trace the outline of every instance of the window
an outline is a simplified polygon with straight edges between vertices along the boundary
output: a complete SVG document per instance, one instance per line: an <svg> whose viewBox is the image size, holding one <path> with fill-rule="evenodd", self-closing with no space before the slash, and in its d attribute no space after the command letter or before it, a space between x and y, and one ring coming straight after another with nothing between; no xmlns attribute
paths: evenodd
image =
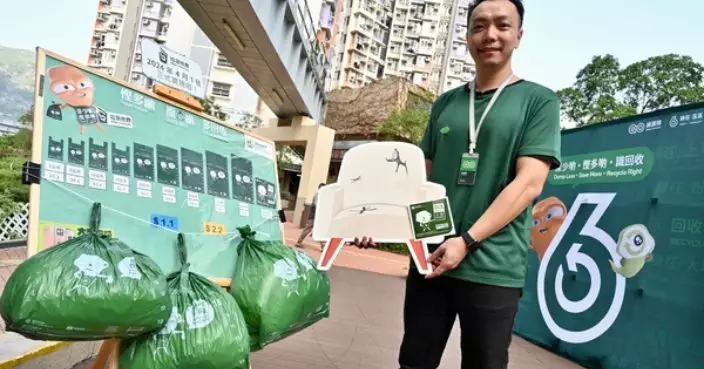
<svg viewBox="0 0 704 369"><path fill-rule="evenodd" d="M169 28L169 24L165 23L161 23L159 27L159 35L164 36L166 36L168 32Z"/></svg>
<svg viewBox="0 0 704 369"><path fill-rule="evenodd" d="M218 54L217 66L232 68L233 68L233 66L230 62L227 57L222 54Z"/></svg>
<svg viewBox="0 0 704 369"><path fill-rule="evenodd" d="M231 86L232 85L218 82L213 82L212 94L216 96L226 97L230 97L230 92Z"/></svg>

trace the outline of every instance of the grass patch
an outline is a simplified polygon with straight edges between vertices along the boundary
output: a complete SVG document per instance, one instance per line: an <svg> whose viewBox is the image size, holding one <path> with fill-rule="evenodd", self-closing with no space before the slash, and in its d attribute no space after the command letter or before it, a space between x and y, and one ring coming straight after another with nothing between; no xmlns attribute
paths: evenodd
<svg viewBox="0 0 704 369"><path fill-rule="evenodd" d="M401 243L379 243L376 248L379 250L389 252L396 254L405 255L409 255L408 248L407 244Z"/></svg>

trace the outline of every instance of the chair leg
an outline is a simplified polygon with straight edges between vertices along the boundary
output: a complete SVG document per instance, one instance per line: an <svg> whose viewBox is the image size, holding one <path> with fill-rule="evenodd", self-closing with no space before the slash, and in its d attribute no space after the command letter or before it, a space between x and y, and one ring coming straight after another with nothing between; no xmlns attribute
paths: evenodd
<svg viewBox="0 0 704 369"><path fill-rule="evenodd" d="M431 271L431 266L428 260L429 254L428 256L427 247L422 240L410 239L407 244L409 247L409 251L411 254L418 269L421 274L429 274Z"/></svg>
<svg viewBox="0 0 704 369"><path fill-rule="evenodd" d="M318 263L318 269L326 271L330 269L332 265L334 260L341 249L343 247L344 243L342 238L331 238L326 244L324 248Z"/></svg>

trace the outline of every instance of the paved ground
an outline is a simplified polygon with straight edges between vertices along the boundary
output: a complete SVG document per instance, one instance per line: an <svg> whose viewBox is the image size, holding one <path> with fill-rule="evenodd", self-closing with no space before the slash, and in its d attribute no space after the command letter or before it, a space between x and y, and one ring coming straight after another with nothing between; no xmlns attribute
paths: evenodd
<svg viewBox="0 0 704 369"><path fill-rule="evenodd" d="M0 292L2 292L6 281L15 268L21 261L25 259L26 255L26 247L14 247L12 248L0 249Z"/></svg>
<svg viewBox="0 0 704 369"><path fill-rule="evenodd" d="M397 349L402 336L401 308L403 299L404 278L333 266L330 272L332 290L331 317L293 336L267 347L262 351L252 354L252 369L397 369ZM579 367L515 337L510 351L511 355L509 369L570 369ZM439 369L456 369L460 368L459 335L457 323ZM73 369L89 369L91 362L85 362Z"/></svg>
<svg viewBox="0 0 704 369"><path fill-rule="evenodd" d="M26 258L26 247L17 247L15 248L0 249L0 294L2 293L5 283L18 264ZM0 318L0 334L4 333L4 322Z"/></svg>
<svg viewBox="0 0 704 369"><path fill-rule="evenodd" d="M347 246L338 256L330 273L332 289L331 317L287 339L269 346L259 352L252 354L252 369L397 369L397 349L402 336L402 325L401 316L405 277L408 263L407 257L374 250L361 251ZM511 348L510 369L571 369L580 367L514 336ZM458 323L456 325L439 369L458 369L460 364ZM287 223L285 229L287 244L293 245L300 232L293 224ZM320 254L320 245L308 239L305 243L305 251L317 259ZM14 249L9 256L0 251L0 262L22 256L24 250ZM3 277L13 268L0 265L0 292L4 283ZM87 360L73 369L89 369L92 362Z"/></svg>

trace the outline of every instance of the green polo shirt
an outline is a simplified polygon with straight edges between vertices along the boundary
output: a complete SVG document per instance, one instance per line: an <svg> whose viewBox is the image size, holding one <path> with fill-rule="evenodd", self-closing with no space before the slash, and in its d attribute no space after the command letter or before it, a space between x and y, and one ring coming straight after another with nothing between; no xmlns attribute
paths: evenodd
<svg viewBox="0 0 704 369"><path fill-rule="evenodd" d="M439 96L432 106L430 120L420 146L432 164L429 180L445 186L451 205L457 232L465 232L483 214L498 195L515 178L517 158L521 156L538 156L550 161L552 169L559 167L561 146L559 98L552 90L530 81L520 80L507 86L500 95L481 126L476 149L480 157L474 186L462 186L457 183L462 154L468 152L469 132L469 89L466 85L455 88ZM509 224L484 241L479 249L465 258L456 269L445 273L445 275L473 282L499 286L520 288L524 286L530 238L532 204ZM485 108L495 92L494 90L475 94L475 119L478 124ZM431 252L438 246L430 245Z"/></svg>

